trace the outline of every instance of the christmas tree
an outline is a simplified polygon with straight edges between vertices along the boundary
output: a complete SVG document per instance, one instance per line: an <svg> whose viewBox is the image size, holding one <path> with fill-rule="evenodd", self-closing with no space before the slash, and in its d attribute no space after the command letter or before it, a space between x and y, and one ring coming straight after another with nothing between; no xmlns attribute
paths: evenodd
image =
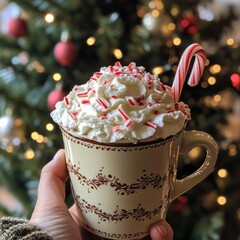
<svg viewBox="0 0 240 240"><path fill-rule="evenodd" d="M163 83L171 86L182 53L186 47L195 42L199 43L206 49L208 62L199 85L193 88L185 85L180 99L187 103L191 109L192 119L186 128L205 131L213 136L219 147L219 155L215 171L203 182L182 196L178 197L171 205L167 219L174 229L175 239L240 239L240 208L239 179L240 165L238 161L240 157L240 92L240 40L238 31L240 23L239 13L240 4L236 1L215 0L211 1L197 0L149 0L145 1L135 0L72 0L68 1L56 0L16 0L14 1L1 1L0 26L0 178L0 215L8 215L24 217L30 217L36 200L38 182L42 166L50 160L58 149L63 147L60 130L53 122L49 114L57 101L62 99L73 86L85 83L93 73L103 66L113 65L116 60L127 66L131 61L143 66L150 72L158 75ZM178 167L178 178L182 178L197 169L205 155L201 148L195 148L184 157ZM10 196L14 203L10 207L4 201L4 194ZM71 204L71 193L66 201Z"/></svg>

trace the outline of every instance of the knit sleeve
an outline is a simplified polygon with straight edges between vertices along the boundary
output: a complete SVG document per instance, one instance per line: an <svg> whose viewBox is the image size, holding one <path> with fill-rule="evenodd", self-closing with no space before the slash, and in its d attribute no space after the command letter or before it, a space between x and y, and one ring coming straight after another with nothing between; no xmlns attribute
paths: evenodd
<svg viewBox="0 0 240 240"><path fill-rule="evenodd" d="M18 218L8 217L4 217L0 218L0 239L3 240L50 240L54 240L49 236L42 230L38 227L32 224L27 220Z"/></svg>

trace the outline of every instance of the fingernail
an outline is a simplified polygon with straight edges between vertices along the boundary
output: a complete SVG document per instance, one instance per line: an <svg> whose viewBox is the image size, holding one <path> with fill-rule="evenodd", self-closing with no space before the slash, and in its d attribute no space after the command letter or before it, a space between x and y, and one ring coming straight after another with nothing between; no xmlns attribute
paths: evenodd
<svg viewBox="0 0 240 240"><path fill-rule="evenodd" d="M168 231L165 225L161 224L156 226L157 230L161 236L165 238L166 236L167 238Z"/></svg>

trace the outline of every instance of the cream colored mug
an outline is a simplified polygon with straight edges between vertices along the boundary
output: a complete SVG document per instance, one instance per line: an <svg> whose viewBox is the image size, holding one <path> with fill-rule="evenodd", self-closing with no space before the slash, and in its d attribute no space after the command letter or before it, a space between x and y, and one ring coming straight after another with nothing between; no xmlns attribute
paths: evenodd
<svg viewBox="0 0 240 240"><path fill-rule="evenodd" d="M82 226L90 232L101 237L112 239L141 239L149 234L149 230L151 225L166 217L167 210L170 203L177 197L190 189L205 179L213 170L216 162L218 150L216 143L210 135L204 132L183 130L174 136L170 137L165 140L161 140L136 144L126 143L104 144L81 138L76 137L61 128L63 137L66 154L67 167L69 172L74 198L77 204ZM200 168L190 175L182 179L176 179L177 167L179 155L187 152L198 146L203 146L206 150L206 156L204 161Z"/></svg>

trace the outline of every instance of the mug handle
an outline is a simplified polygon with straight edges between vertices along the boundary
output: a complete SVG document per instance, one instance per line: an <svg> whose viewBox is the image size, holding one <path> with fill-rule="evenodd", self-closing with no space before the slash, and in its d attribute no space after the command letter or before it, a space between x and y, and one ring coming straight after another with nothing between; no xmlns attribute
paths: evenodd
<svg viewBox="0 0 240 240"><path fill-rule="evenodd" d="M194 131L185 131L183 132L183 136L180 148L180 154L184 154L188 152L195 147L199 146L203 146L205 148L206 152L206 156L204 161L202 165L194 172L190 175L182 179L176 179L174 183L173 181L173 186L170 198L172 202L176 197L177 197L190 189L205 179L214 169L216 163L218 151L218 148L216 143L214 139L207 133L193 130Z"/></svg>

